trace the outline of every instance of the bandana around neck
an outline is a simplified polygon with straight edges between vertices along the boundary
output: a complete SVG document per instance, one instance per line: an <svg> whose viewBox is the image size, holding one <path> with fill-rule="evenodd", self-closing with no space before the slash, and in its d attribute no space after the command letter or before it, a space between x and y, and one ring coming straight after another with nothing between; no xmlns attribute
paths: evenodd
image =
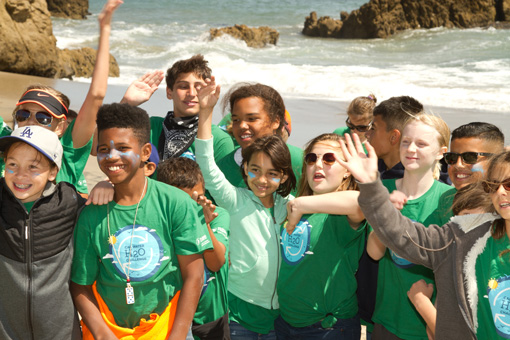
<svg viewBox="0 0 510 340"><path fill-rule="evenodd" d="M158 148L160 158L163 160L174 157L178 157L189 148L195 139L198 128L198 115L190 117L185 117L179 118L174 116L174 112L170 111L165 118L163 125L163 132L160 136Z"/></svg>

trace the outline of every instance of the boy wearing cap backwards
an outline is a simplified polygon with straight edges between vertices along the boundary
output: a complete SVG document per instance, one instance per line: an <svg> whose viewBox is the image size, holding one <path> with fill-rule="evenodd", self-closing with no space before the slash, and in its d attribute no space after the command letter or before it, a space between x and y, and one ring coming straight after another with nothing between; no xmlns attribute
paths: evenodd
<svg viewBox="0 0 510 340"><path fill-rule="evenodd" d="M149 117L144 110L124 104L111 104L100 107L97 120L98 142L97 158L100 168L114 185L114 201L104 206L86 206L77 224L75 235L75 255L73 262L71 292L83 322L84 339L116 339L128 336L138 339L184 339L189 331L202 286L204 269L201 253L213 247L206 228L198 219L195 203L183 191L145 177L145 163L151 154Z"/></svg>
<svg viewBox="0 0 510 340"><path fill-rule="evenodd" d="M95 122L97 111L101 105L106 93L109 68L109 38L113 13L122 2L122 0L108 0L99 16L100 34L96 60L89 90L76 119L68 125L66 121L69 105L69 98L60 92L48 86L40 85L29 86L17 103L12 117L16 127L35 125L43 127L54 132L60 137L64 152L61 169L56 178L57 182L66 181L80 188L80 192L87 192L86 184L80 187L80 179L88 159L92 145L92 138L95 128Z"/></svg>
<svg viewBox="0 0 510 340"><path fill-rule="evenodd" d="M0 339L82 339L77 316L69 290L71 267L73 230L79 212L84 203L84 199L77 195L75 188L66 182L54 183L60 167L63 150L56 134L40 126L29 126L16 129L10 136L0 138L0 146L6 166L4 178L0 180Z"/></svg>

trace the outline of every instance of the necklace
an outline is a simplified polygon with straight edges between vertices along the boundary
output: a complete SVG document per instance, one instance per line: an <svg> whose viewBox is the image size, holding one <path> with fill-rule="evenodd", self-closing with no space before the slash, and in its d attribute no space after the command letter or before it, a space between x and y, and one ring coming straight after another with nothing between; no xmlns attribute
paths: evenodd
<svg viewBox="0 0 510 340"><path fill-rule="evenodd" d="M134 235L134 231L138 209L141 201L144 195L147 185L148 180L145 178L144 188L143 189L139 200L136 207L134 219L132 229L130 241L130 247L128 261L127 266L123 266L120 258L119 253L115 248L116 239L115 236L112 236L110 230L109 213L110 211L108 202L107 207L107 222L108 232L109 236L108 241L112 248L114 254L120 267L124 273L127 281L127 285L125 289L126 299L126 304L134 304L135 300L134 294L134 290L130 283L130 275L129 277L131 260L132 246ZM127 267L127 270L124 268Z"/></svg>

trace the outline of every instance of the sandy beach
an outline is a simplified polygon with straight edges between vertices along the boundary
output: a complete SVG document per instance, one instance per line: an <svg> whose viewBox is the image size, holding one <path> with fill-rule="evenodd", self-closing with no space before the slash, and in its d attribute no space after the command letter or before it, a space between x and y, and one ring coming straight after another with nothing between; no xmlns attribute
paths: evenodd
<svg viewBox="0 0 510 340"><path fill-rule="evenodd" d="M331 132L336 128L344 125L346 117L345 113L348 102L333 101L313 99L288 98L284 97L287 108L292 117L292 132L288 143L301 147L312 138L322 133ZM78 111L86 96L90 84L80 82L36 77L3 72L0 72L0 111L5 123L12 124L12 114L15 104L26 87L31 84L38 83L49 85L66 94L71 99L71 109ZM498 126L506 136L506 145L510 134L510 127L507 116L500 113L470 110L461 110L442 107L437 107L423 103L428 111L443 118L452 129L469 122L478 121L490 122ZM149 101L141 106L151 115L165 116L167 111L172 110L172 104L166 97L164 89L162 85ZM99 180L103 179L105 175L99 170L95 157L90 156L85 172L89 189ZM128 86L110 85L104 103L119 102ZM218 122L222 117L221 109L218 104L214 112L213 122ZM388 98L378 98L379 102ZM402 95L400 92L394 95Z"/></svg>

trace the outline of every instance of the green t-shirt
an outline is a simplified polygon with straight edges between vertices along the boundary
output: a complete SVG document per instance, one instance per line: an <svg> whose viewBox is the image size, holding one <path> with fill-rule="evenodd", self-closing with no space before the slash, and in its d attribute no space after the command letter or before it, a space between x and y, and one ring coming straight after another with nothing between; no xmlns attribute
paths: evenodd
<svg viewBox="0 0 510 340"><path fill-rule="evenodd" d="M284 320L294 327L305 327L322 320L330 322L327 317L331 314L338 319L353 318L358 311L358 307L356 294L357 286L355 275L364 246L367 223L363 222L355 231L349 224L346 216L341 215L313 214L303 216L292 234L288 235L286 228L281 227L281 246L282 260L277 288L280 306L280 312ZM332 327L323 323L324 328Z"/></svg>
<svg viewBox="0 0 510 340"><path fill-rule="evenodd" d="M381 324L392 333L403 339L418 340L427 340L426 324L414 307L412 303L408 298L407 292L416 281L423 279L428 283L434 283L434 275L432 270L412 263L400 257L388 248L385 255L379 262L378 284L375 309L372 320L376 323ZM427 226L431 224L444 225L449 219L438 219L434 212L438 209L438 203L442 194L452 187L435 180L433 185L427 192L417 199L409 200L401 211L402 215ZM396 190L395 178L382 181L390 193ZM432 301L434 302L436 294L434 290Z"/></svg>
<svg viewBox="0 0 510 340"><path fill-rule="evenodd" d="M334 133L343 137L344 137L345 133L347 133L351 135L352 137L352 133L350 129L351 128L345 127L341 127L336 129L332 132ZM363 145L362 144L365 153L367 153L367 151L364 142Z"/></svg>
<svg viewBox="0 0 510 340"><path fill-rule="evenodd" d="M248 302L229 292L228 293L229 317L229 321L234 321L240 324L245 328L251 331L261 334L267 334L274 329L274 322L280 314L280 309L268 309Z"/></svg>
<svg viewBox="0 0 510 340"><path fill-rule="evenodd" d="M510 339L510 253L501 255L501 251L510 250L510 242L507 235L498 240L496 240L490 236L484 250L477 258L475 268L478 291L478 298L477 311L478 327L476 333L478 339Z"/></svg>
<svg viewBox="0 0 510 340"><path fill-rule="evenodd" d="M228 265L230 217L227 211L218 206L215 211L218 215L211 223L211 229L217 240L225 246L226 250L225 254L226 262L218 272L213 272L208 269L204 262L204 284L199 302L193 319L194 323L202 325L217 320L228 312L227 292L228 272ZM202 209L199 205L199 216L204 224L205 222Z"/></svg>
<svg viewBox="0 0 510 340"><path fill-rule="evenodd" d="M26 202L22 204L25 206L25 207L27 211L27 212L31 212L30 211L33 206L35 202L36 201L32 201L30 202Z"/></svg>
<svg viewBox="0 0 510 340"><path fill-rule="evenodd" d="M72 281L81 285L90 285L97 281L97 290L109 308L119 326L132 328L139 324L141 318L149 319L151 313L162 313L175 293L182 288L183 283L179 266L177 255L188 255L200 253L212 246L206 227L198 220L196 203L183 191L160 182L148 179L148 186L146 194L140 202L136 218L136 227L132 233L137 204L129 206L123 206L112 202L107 206L90 205L85 208L80 215L75 231L75 249L72 270ZM126 304L126 273L128 269L134 291L135 304ZM109 242L110 236L109 229L114 240L113 249ZM127 265L130 256L132 265Z"/></svg>
<svg viewBox="0 0 510 340"><path fill-rule="evenodd" d="M239 147L218 161L218 157L215 157L216 163L229 182L233 185L240 188L246 188L246 184L243 179L240 167L242 163L242 149ZM296 188L290 192L294 197L297 193L297 185L302 174L303 158L303 150L295 146L287 144L291 158L292 168L296 177Z"/></svg>
<svg viewBox="0 0 510 340"><path fill-rule="evenodd" d="M86 182L84 179L83 173L91 151L93 141L91 136L90 141L85 145L79 148L74 148L72 137L72 129L73 131L75 120L69 126L60 139L63 149L63 154L61 167L57 175L56 180L57 183L63 181L67 182L74 185L79 193L88 193ZM4 136L10 129L4 127L1 131L0 136ZM0 159L1 163L2 177L5 165L3 158Z"/></svg>
<svg viewBox="0 0 510 340"><path fill-rule="evenodd" d="M216 162L234 150L234 144L232 139L230 135L216 126L217 125L212 125L212 135L214 139L214 157ZM160 137L163 132L163 127L164 117L154 117L150 117L151 129L151 142L159 151L159 143ZM189 149L182 154L181 157L186 157L195 160L195 143L194 140Z"/></svg>

